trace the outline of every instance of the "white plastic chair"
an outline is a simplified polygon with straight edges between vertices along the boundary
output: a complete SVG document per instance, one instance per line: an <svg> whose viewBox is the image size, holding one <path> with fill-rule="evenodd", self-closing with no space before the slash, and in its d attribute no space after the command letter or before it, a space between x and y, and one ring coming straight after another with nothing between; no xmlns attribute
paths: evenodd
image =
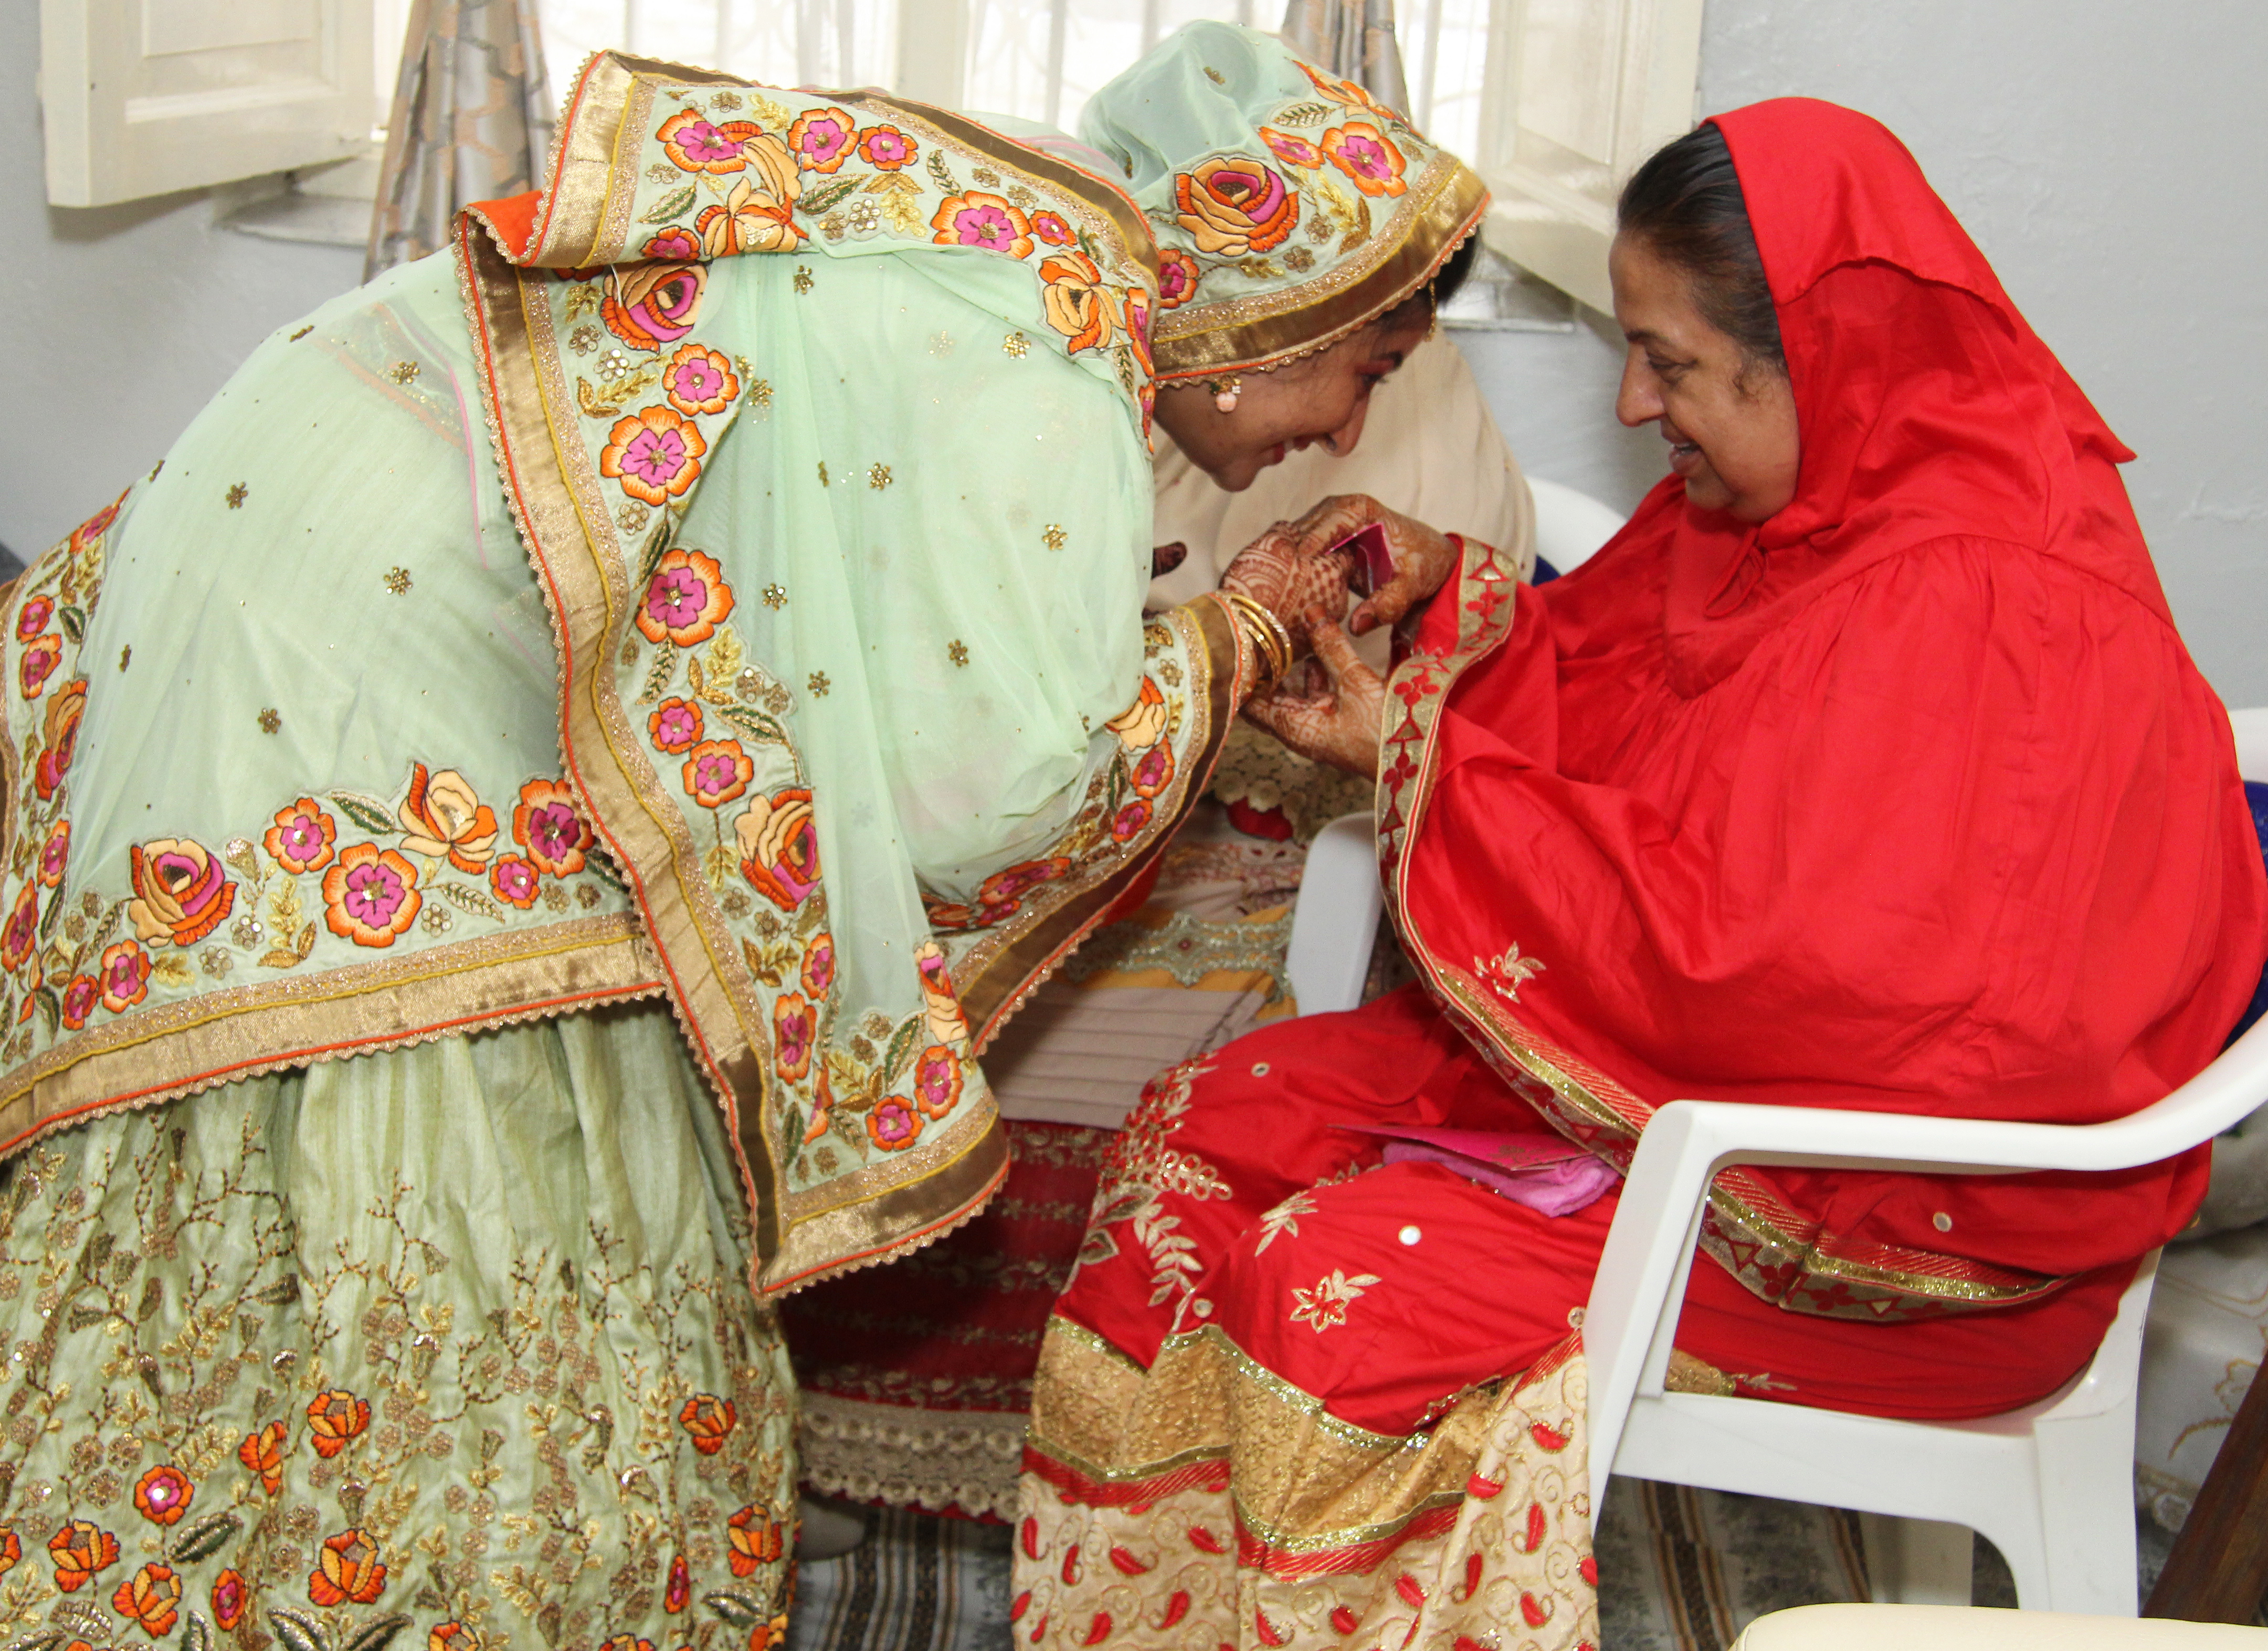
<svg viewBox="0 0 2268 1651"><path fill-rule="evenodd" d="M1968 1604L1973 1530L1988 1537L2009 1564L2022 1607L2132 1618L2138 1603L2132 1479L2137 1367L2157 1254L2144 1258L2094 1360L2057 1395L2005 1415L1947 1424L1868 1417L1776 1402L1666 1391L1665 1376L1708 1186L1718 1170L1738 1163L1985 1174L2046 1170L2107 1171L2161 1161L2213 1137L2268 1100L2268 1022L2264 1020L2190 1082L2140 1112L2102 1125L2066 1126L1683 1100L1661 1107L1642 1134L1585 1314L1594 1526L1611 1473L1856 1509L1865 1515L1877 1601ZM1347 816L1325 828L1303 877L1286 964L1303 1013L1349 1008L1358 1002L1381 906L1367 816ZM2268 708L2232 713L2242 773L2268 780Z"/></svg>
<svg viewBox="0 0 2268 1651"><path fill-rule="evenodd" d="M1599 500L1562 484L1531 476L1528 481L1535 510L1536 553L1560 574L1569 573L1587 561L1623 526L1627 517Z"/></svg>

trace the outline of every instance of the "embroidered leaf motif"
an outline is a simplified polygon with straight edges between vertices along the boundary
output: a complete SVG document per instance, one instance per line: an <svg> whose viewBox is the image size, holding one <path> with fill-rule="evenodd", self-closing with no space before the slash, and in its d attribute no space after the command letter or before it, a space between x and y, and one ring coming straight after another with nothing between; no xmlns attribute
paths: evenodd
<svg viewBox="0 0 2268 1651"><path fill-rule="evenodd" d="M719 704L718 715L749 737L767 743L788 744L784 730L775 718L754 708L733 704Z"/></svg>
<svg viewBox="0 0 2268 1651"><path fill-rule="evenodd" d="M813 216L825 213L860 187L860 181L856 176L840 180L806 193L799 202L799 210Z"/></svg>
<svg viewBox="0 0 2268 1651"><path fill-rule="evenodd" d="M412 1619L409 1616L399 1614L380 1618L364 1627L348 1642L344 1651L382 1651L401 1631L410 1625Z"/></svg>
<svg viewBox="0 0 2268 1651"><path fill-rule="evenodd" d="M696 197L695 187L688 183L662 195L640 218L640 222L649 224L661 224L679 216L693 205Z"/></svg>
<svg viewBox="0 0 2268 1651"><path fill-rule="evenodd" d="M752 89L745 93L750 112L769 127L784 127L792 123L793 117L791 112L777 103L762 96Z"/></svg>
<svg viewBox="0 0 2268 1651"><path fill-rule="evenodd" d="M395 834L397 828L390 809L377 799L363 795L342 790L328 793L328 798L362 830L374 834L389 835Z"/></svg>
<svg viewBox="0 0 2268 1651"><path fill-rule="evenodd" d="M674 673L676 649L674 645L664 645L659 651L645 684L638 696L637 703L644 704L659 700L668 686Z"/></svg>
<svg viewBox="0 0 2268 1651"><path fill-rule="evenodd" d="M1295 1237L1299 1235L1298 1217L1314 1213L1316 1207L1310 1193L1303 1191L1293 1194L1263 1214L1260 1223L1264 1236L1255 1247L1255 1255L1264 1251L1278 1236L1287 1232Z"/></svg>
<svg viewBox="0 0 2268 1651"><path fill-rule="evenodd" d="M166 951L153 960L152 975L158 981L170 987L180 987L193 984L195 977L188 960L177 951Z"/></svg>
<svg viewBox="0 0 2268 1651"><path fill-rule="evenodd" d="M1329 118L1331 112L1329 106L1320 102L1307 102L1294 105L1278 113L1274 123L1280 126L1310 126L1321 123Z"/></svg>
<svg viewBox="0 0 2268 1651"><path fill-rule="evenodd" d="M6 1647L6 1651L54 1651L63 1643L67 1637L63 1632L46 1632L33 1633L12 1642Z"/></svg>
<svg viewBox="0 0 2268 1651"><path fill-rule="evenodd" d="M703 1596L703 1601L718 1618L736 1627L751 1628L766 1619L762 1610L753 1601L741 1595L727 1591L721 1591Z"/></svg>
<svg viewBox="0 0 2268 1651"><path fill-rule="evenodd" d="M62 628L70 641L76 645L83 641L86 615L77 606L67 605L59 610L58 618Z"/></svg>
<svg viewBox="0 0 2268 1651"><path fill-rule="evenodd" d="M711 848L704 857L703 872L713 892L722 892L737 870L739 862L734 848L720 841Z"/></svg>
<svg viewBox="0 0 2268 1651"><path fill-rule="evenodd" d="M257 877L257 851L247 839L235 839L229 842L224 851L224 857L227 864L247 878Z"/></svg>
<svg viewBox="0 0 2268 1651"><path fill-rule="evenodd" d="M453 882L441 882L431 885L431 891L461 910L488 918L500 923L507 921L507 914L486 892L468 885Z"/></svg>
<svg viewBox="0 0 2268 1651"><path fill-rule="evenodd" d="M657 379L659 368L651 363L626 376L610 382L596 392L588 378L577 379L577 397L578 407L586 418L612 419L621 413L622 402L651 387Z"/></svg>
<svg viewBox="0 0 2268 1651"><path fill-rule="evenodd" d="M72 1307L66 1317L65 1328L70 1332L83 1331L101 1323L110 1317L108 1310L99 1305L82 1303Z"/></svg>
<svg viewBox="0 0 2268 1651"><path fill-rule="evenodd" d="M1290 1316L1292 1323L1308 1322L1318 1335L1346 1322L1348 1306L1369 1288L1381 1282L1380 1276L1368 1274L1346 1275L1342 1269L1335 1269L1311 1288L1294 1288L1292 1293L1299 1304Z"/></svg>
<svg viewBox="0 0 2268 1651"><path fill-rule="evenodd" d="M332 1651L328 1638L316 1622L303 1613L276 1608L269 1612L269 1620L286 1651Z"/></svg>
<svg viewBox="0 0 2268 1651"><path fill-rule="evenodd" d="M593 282L576 283L569 287L565 303L565 319L571 322L587 313L594 312L599 305L599 284Z"/></svg>
<svg viewBox="0 0 2268 1651"><path fill-rule="evenodd" d="M38 931L42 941L51 937L67 909L67 904L63 899L51 897L46 912L41 918Z"/></svg>
<svg viewBox="0 0 2268 1651"><path fill-rule="evenodd" d="M942 190L950 196L962 194L961 187L946 164L940 151L932 148L927 164L927 169L931 176Z"/></svg>
<svg viewBox="0 0 2268 1651"><path fill-rule="evenodd" d="M665 521L656 525L650 534L641 555L637 582L641 589L649 584L657 571L668 544L668 524Z"/></svg>
<svg viewBox="0 0 2268 1651"><path fill-rule="evenodd" d="M242 1521L233 1514L220 1511L198 1521L185 1529L176 1539L168 1558L168 1563L177 1567L195 1563L220 1551L242 1528Z"/></svg>
<svg viewBox="0 0 2268 1651"><path fill-rule="evenodd" d="M703 664L698 655L688 654L686 662L689 688L696 697L706 700L710 697L707 688Z"/></svg>
<svg viewBox="0 0 2268 1651"><path fill-rule="evenodd" d="M752 977L765 986L777 987L784 983L787 971L796 963L796 954L792 948L772 945L760 947L755 941L744 940L742 943L744 961Z"/></svg>
<svg viewBox="0 0 2268 1651"><path fill-rule="evenodd" d="M279 969L289 969L296 966L304 959L293 950L287 947L276 947L263 954L258 960L261 966Z"/></svg>
<svg viewBox="0 0 2268 1651"><path fill-rule="evenodd" d="M183 1635L183 1651L211 1651L212 1640L210 1627L200 1613L190 1611L188 1616Z"/></svg>

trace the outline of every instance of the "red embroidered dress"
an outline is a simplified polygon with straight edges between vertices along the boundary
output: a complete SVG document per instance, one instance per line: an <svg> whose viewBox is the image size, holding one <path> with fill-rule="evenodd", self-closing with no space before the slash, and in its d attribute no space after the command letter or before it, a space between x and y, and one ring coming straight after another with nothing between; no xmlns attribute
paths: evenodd
<svg viewBox="0 0 2268 1651"><path fill-rule="evenodd" d="M2136 1111L2205 1066L2245 1002L2263 955L2264 883L2224 714L2176 635L2114 466L2130 457L2010 304L1981 256L1887 130L1832 105L1786 99L1721 116L1770 277L1800 419L1803 465L1795 501L1759 528L1690 509L1671 480L1581 572L1537 591L1478 546L1429 609L1389 696L1381 788L1381 854L1398 926L1425 985L1354 1013L1263 1031L1155 1084L1105 1180L1080 1273L1059 1305L1038 1383L1019 1584L1057 1634L1084 1642L1110 1609L1092 1561L1163 1567L1176 1581L1142 1608L1246 1645L1506 1632L1548 1647L1596 1640L1582 1452L1580 1317L1615 1200L1553 1220L1429 1163L1380 1164L1375 1126L1432 1125L1570 1136L1620 1166L1652 1107L1679 1097L2088 1123ZM2091 1354L2137 1258L2182 1227L2205 1188L2203 1149L2119 1176L1937 1177L1772 1170L1719 1177L1680 1335L1687 1382L1889 1415L1984 1415L2050 1393Z"/></svg>

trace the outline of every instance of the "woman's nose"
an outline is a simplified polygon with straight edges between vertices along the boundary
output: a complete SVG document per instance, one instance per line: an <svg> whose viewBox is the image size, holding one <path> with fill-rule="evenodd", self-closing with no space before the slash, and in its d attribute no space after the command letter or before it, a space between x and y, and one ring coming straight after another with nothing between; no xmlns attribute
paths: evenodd
<svg viewBox="0 0 2268 1651"><path fill-rule="evenodd" d="M1625 361L1615 407L1616 416L1623 425L1634 428L1662 417L1665 410L1655 381L1634 354Z"/></svg>
<svg viewBox="0 0 2268 1651"><path fill-rule="evenodd" d="M1344 423L1322 438L1328 450L1336 457L1346 457L1355 450L1365 427L1370 399L1366 394L1358 400L1351 415Z"/></svg>

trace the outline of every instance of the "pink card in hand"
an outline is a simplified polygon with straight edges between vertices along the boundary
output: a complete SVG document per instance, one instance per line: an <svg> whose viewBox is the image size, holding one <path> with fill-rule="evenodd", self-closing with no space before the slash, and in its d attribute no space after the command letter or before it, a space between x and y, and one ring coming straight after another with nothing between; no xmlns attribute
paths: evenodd
<svg viewBox="0 0 2268 1651"><path fill-rule="evenodd" d="M1373 523L1332 547L1333 553L1345 553L1351 557L1351 580L1359 594L1367 597L1388 583L1393 574L1393 559L1383 525Z"/></svg>

